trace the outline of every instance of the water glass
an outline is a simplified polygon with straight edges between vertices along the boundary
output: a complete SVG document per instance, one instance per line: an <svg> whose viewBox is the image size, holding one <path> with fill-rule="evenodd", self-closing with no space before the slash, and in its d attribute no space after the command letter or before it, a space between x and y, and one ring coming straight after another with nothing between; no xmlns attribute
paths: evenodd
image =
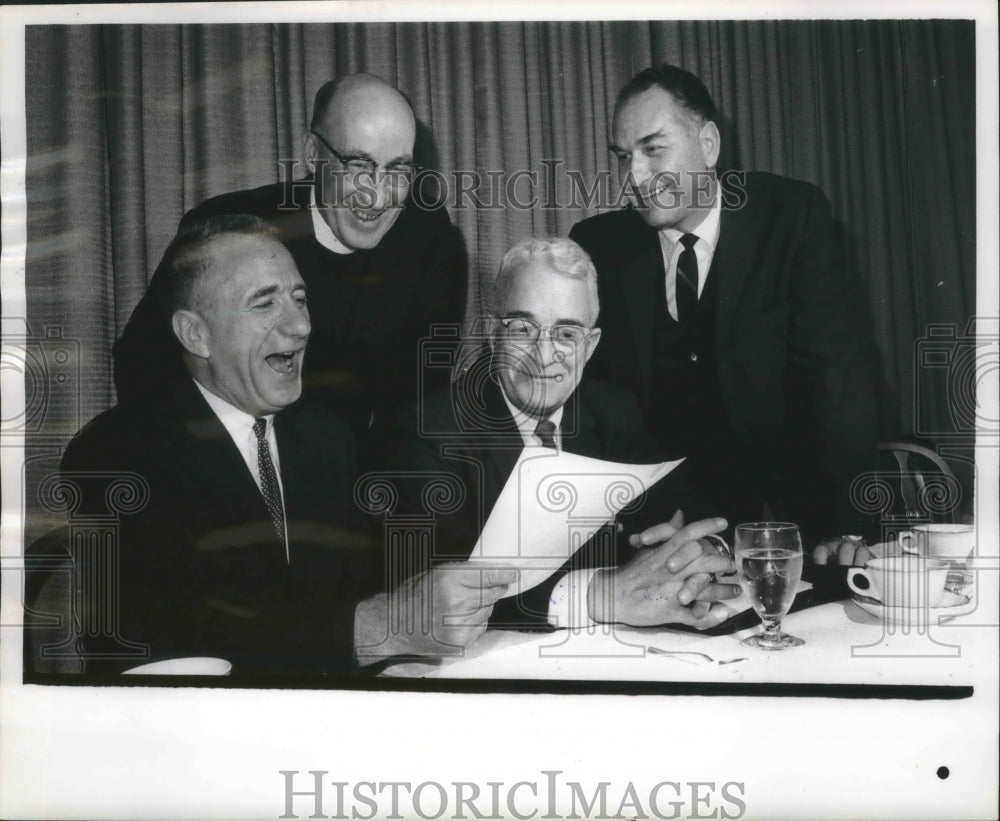
<svg viewBox="0 0 1000 821"><path fill-rule="evenodd" d="M783 522L755 522L736 526L734 547L738 578L744 591L763 623L763 631L743 640L742 644L766 650L779 650L804 644L803 640L781 631L781 621L794 600L801 577L803 560L801 539L797 525Z"/></svg>

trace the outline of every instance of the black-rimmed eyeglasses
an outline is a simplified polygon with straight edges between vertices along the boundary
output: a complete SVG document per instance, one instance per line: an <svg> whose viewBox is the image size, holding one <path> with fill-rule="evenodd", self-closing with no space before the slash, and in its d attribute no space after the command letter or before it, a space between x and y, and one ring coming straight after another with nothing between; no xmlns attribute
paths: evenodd
<svg viewBox="0 0 1000 821"><path fill-rule="evenodd" d="M321 135L313 130L312 133L343 167L346 172L352 177L366 176L374 180L380 171L392 182L400 184L410 184L417 173L421 170L421 166L411 162L394 162L382 167L370 157L358 155L344 155L339 152Z"/></svg>

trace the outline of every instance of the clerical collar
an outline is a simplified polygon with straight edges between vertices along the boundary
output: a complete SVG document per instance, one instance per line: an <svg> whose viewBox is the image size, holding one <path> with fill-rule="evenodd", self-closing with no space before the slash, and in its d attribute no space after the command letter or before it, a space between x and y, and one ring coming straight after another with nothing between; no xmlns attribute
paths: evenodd
<svg viewBox="0 0 1000 821"><path fill-rule="evenodd" d="M315 238L320 245L337 254L347 255L352 254L353 250L345 246L339 239L324 219L316 203L316 196L315 187L310 188L310 210Z"/></svg>

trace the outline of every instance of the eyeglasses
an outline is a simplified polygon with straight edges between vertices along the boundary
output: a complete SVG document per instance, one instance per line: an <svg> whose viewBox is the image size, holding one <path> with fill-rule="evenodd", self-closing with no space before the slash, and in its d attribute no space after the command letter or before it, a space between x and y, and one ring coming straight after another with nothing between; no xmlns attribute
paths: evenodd
<svg viewBox="0 0 1000 821"><path fill-rule="evenodd" d="M316 131L311 132L338 161L352 178L366 176L374 180L381 166L369 157L357 155L344 155L334 149L326 139ZM383 172L392 184L409 185L417 173L421 170L421 166L411 162L395 162L382 167Z"/></svg>
<svg viewBox="0 0 1000 821"><path fill-rule="evenodd" d="M527 346L536 344L544 331L554 346L568 353L572 353L592 335L593 330L575 324L561 324L553 326L543 326L528 317L499 318L500 328L498 335L502 340L514 345Z"/></svg>

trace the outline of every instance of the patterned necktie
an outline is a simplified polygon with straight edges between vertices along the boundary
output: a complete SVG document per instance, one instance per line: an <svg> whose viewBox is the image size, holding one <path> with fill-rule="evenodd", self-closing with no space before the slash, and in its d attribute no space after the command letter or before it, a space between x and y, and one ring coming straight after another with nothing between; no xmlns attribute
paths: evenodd
<svg viewBox="0 0 1000 821"><path fill-rule="evenodd" d="M694 246L699 238L693 234L684 234L679 241L684 246L677 263L675 292L676 296L677 320L682 323L694 315L698 301L698 264Z"/></svg>
<svg viewBox="0 0 1000 821"><path fill-rule="evenodd" d="M254 423L253 430L257 440L258 458L258 472L260 480L262 494L276 532L283 545L285 544L285 535L284 514L280 487L266 438L267 420L263 418L257 418Z"/></svg>
<svg viewBox="0 0 1000 821"><path fill-rule="evenodd" d="M544 447L556 449L556 444L554 436L556 429L556 425L551 420L545 419L539 422L535 429L535 436L538 437Z"/></svg>

